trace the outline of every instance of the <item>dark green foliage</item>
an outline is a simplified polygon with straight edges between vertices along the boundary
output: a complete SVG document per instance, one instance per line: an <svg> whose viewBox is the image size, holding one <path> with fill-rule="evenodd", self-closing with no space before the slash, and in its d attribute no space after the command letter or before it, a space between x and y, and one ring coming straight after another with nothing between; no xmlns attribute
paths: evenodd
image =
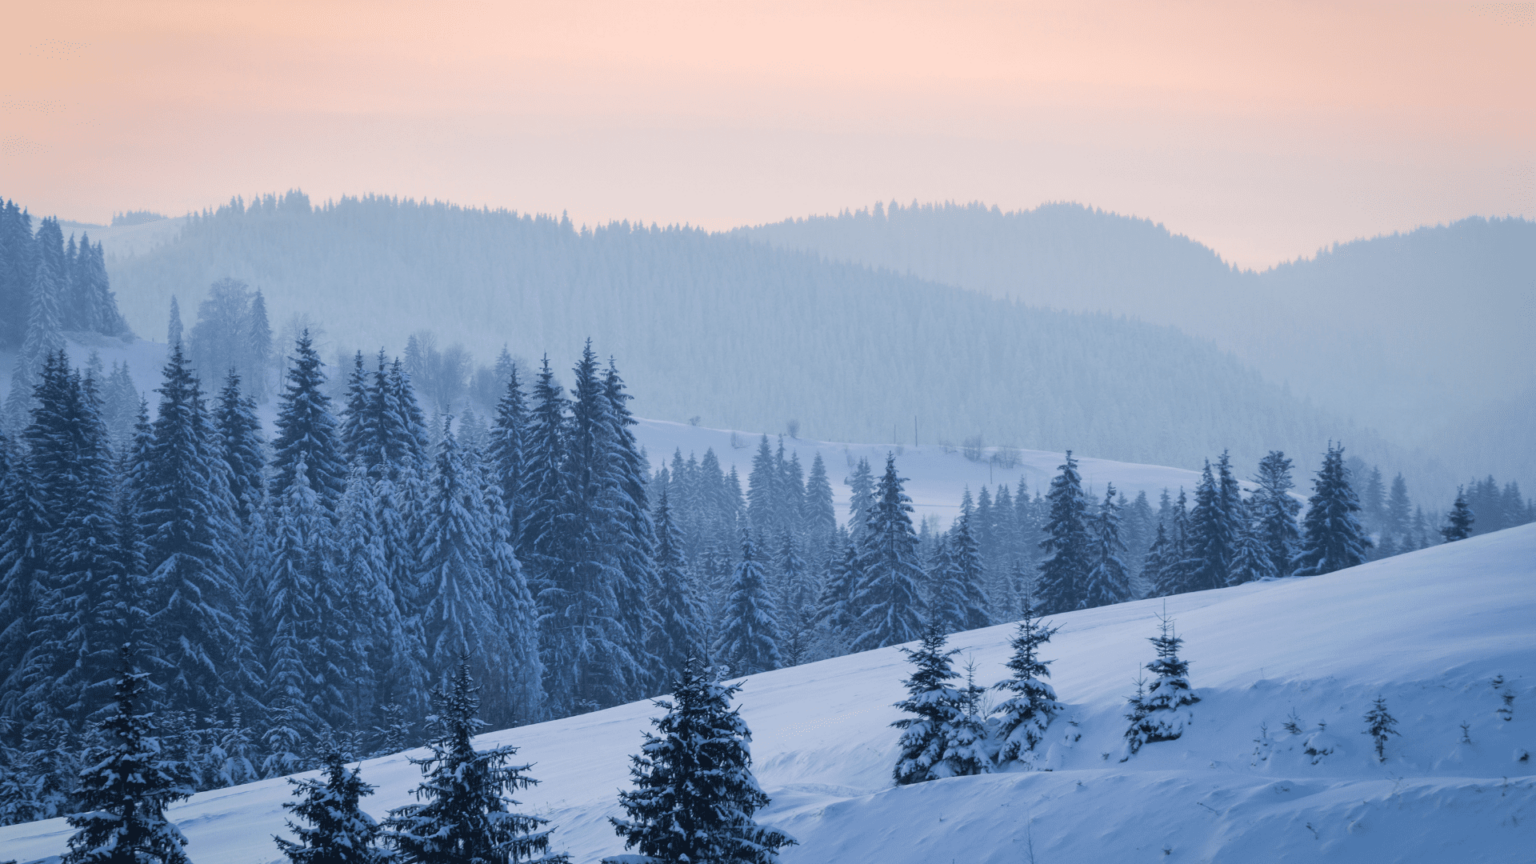
<svg viewBox="0 0 1536 864"><path fill-rule="evenodd" d="M921 617L922 601L917 587L925 578L919 558L916 535L911 522L911 501L903 490L903 479L897 475L893 455L888 455L885 471L874 494L867 526L859 547L857 563L858 579L851 605L857 610L856 635L851 638L851 651L863 651L909 641L920 637L924 627Z"/></svg>
<svg viewBox="0 0 1536 864"><path fill-rule="evenodd" d="M1300 549L1293 559L1295 576L1320 575L1364 563L1371 543L1356 515L1361 509L1343 459L1343 447L1330 444L1324 461L1314 481L1314 492L1309 501L1303 524L1305 533Z"/></svg>
<svg viewBox="0 0 1536 864"><path fill-rule="evenodd" d="M1049 509L1044 538L1039 545L1048 557L1040 562L1036 594L1042 611L1048 613L1071 611L1080 607L1090 564L1089 539L1086 521L1086 503L1076 462L1069 450L1057 476L1053 479L1047 498Z"/></svg>
<svg viewBox="0 0 1536 864"><path fill-rule="evenodd" d="M473 685L468 658L463 658L448 683L434 691L436 733L428 744L433 754L410 760L421 768L424 779L414 792L417 802L392 810L383 825L385 839L405 864L513 864L517 862L568 862L566 855L549 853L550 835L547 820L510 811L508 793L537 784L527 773L529 765L512 763L518 748L506 746L477 751L472 739L485 725L476 718L479 705L478 689Z"/></svg>
<svg viewBox="0 0 1536 864"><path fill-rule="evenodd" d="M780 831L758 825L753 814L771 802L752 776L749 744L752 734L730 702L742 685L726 686L705 677L696 662L689 662L674 688L673 700L654 703L667 713L651 721L657 732L646 732L641 754L632 757L631 775L635 788L618 796L627 817L610 819L628 849L637 849L645 862L720 862L724 864L772 864L778 860L777 850L796 841ZM609 860L635 861L634 855Z"/></svg>
<svg viewBox="0 0 1536 864"><path fill-rule="evenodd" d="M1452 509L1447 518L1447 523L1439 532L1446 542L1452 542L1465 539L1471 535L1476 519L1475 514L1468 505L1464 491L1462 487L1458 487L1457 495Z"/></svg>
<svg viewBox="0 0 1536 864"><path fill-rule="evenodd" d="M1385 751L1386 742L1390 736L1401 735L1396 730L1397 720L1390 715L1383 696L1378 696L1374 701L1372 707L1364 717L1367 727L1364 733L1371 737L1378 760L1384 762L1386 758Z"/></svg>
<svg viewBox="0 0 1536 864"><path fill-rule="evenodd" d="M999 764L1023 760L1043 739L1045 731L1054 717L1063 710L1052 686L1044 680L1049 677L1049 661L1039 658L1040 647L1047 644L1057 628L1039 620L1030 598L1025 595L1022 619L1010 643L1013 651L1007 665L1011 676L993 687L1010 695L993 710L999 721L996 737L1000 744L997 756Z"/></svg>
<svg viewBox="0 0 1536 864"><path fill-rule="evenodd" d="M347 769L343 752L334 742L329 742L321 749L321 778L289 779L288 783L294 787L294 801L284 802L283 807L304 825L289 819L287 823L297 842L274 837L277 846L293 864L381 864L389 858L376 844L381 830L376 821L359 807L360 798L372 794L374 788L361 780L358 769Z"/></svg>

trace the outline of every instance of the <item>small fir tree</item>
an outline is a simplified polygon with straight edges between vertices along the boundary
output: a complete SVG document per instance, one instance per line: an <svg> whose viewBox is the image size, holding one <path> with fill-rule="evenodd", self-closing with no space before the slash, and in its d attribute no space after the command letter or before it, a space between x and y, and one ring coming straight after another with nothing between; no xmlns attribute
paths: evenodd
<svg viewBox="0 0 1536 864"><path fill-rule="evenodd" d="M274 837L278 847L293 864L381 864L389 858L376 844L380 831L378 823L359 807L360 798L372 794L374 787L362 781L357 769L348 770L342 749L333 741L328 741L321 747L322 774L321 778L287 779L294 788L295 800L283 803L283 807L305 824L296 824L291 818L287 823L298 842Z"/></svg>
<svg viewBox="0 0 1536 864"><path fill-rule="evenodd" d="M1396 730L1397 720L1389 713L1383 696L1378 696L1374 701L1372 707L1364 717L1367 727L1363 732L1372 738L1375 751L1379 762L1384 762L1386 758L1385 753L1386 742L1390 736L1401 735Z"/></svg>
<svg viewBox="0 0 1536 864"><path fill-rule="evenodd" d="M68 864L120 864L187 864L185 836L164 815L165 806L191 795L185 766L167 761L162 755L151 715L146 711L148 674L136 671L132 643L125 643L120 653L121 665L110 714L97 727L96 743L86 749L79 793L80 812L67 818L75 831L63 860Z"/></svg>
<svg viewBox="0 0 1536 864"><path fill-rule="evenodd" d="M948 750L950 728L960 712L964 697L951 683L957 676L952 667L952 658L959 649L945 650L946 634L931 626L916 649L900 648L915 668L904 684L909 696L895 706L914 716L897 719L891 725L903 731L899 742L900 754L892 776L898 785L907 785L956 775Z"/></svg>
<svg viewBox="0 0 1536 864"><path fill-rule="evenodd" d="M1009 697L993 710L998 722L997 737L1000 743L997 759L1000 764L1012 761L1024 761L1043 739L1046 729L1054 717L1063 710L1051 685L1044 680L1049 677L1049 661L1041 660L1038 652L1058 629L1039 619L1031 598L1026 593L1022 619L1011 642L1013 654L1007 664L1012 674L1009 678L995 685L995 689L1008 693Z"/></svg>
<svg viewBox="0 0 1536 864"><path fill-rule="evenodd" d="M1439 532L1447 543L1465 539L1471 535L1473 526L1475 522L1475 515L1468 505L1463 487L1459 486L1456 498L1451 511L1447 517L1447 523Z"/></svg>
<svg viewBox="0 0 1536 864"><path fill-rule="evenodd" d="M1314 493L1309 500L1308 509L1303 519L1304 536L1300 550L1293 559L1295 576L1320 575L1355 566L1364 562L1372 545L1356 515L1362 508L1350 484L1349 471L1343 459L1344 447L1330 444L1324 461L1314 482Z"/></svg>
<svg viewBox="0 0 1536 864"><path fill-rule="evenodd" d="M1188 678L1189 663L1178 656L1183 640L1175 635L1172 621L1165 613L1159 617L1161 631L1159 636L1151 638L1157 652L1157 658L1145 667L1156 676L1144 692L1138 681L1138 693L1130 702L1130 711L1126 717L1132 722L1125 735L1126 747L1122 762L1136 753L1147 743L1179 739L1191 721L1189 707L1201 700L1192 692Z"/></svg>
<svg viewBox="0 0 1536 864"><path fill-rule="evenodd" d="M565 864L567 855L548 852L551 832L546 819L508 811L508 791L532 787L537 781L526 774L530 765L511 765L516 747L504 746L482 751L474 748L473 738L484 724L476 718L479 705L478 689L472 682L468 657L462 658L449 684L435 691L437 735L428 743L433 753L426 758L409 760L420 767L425 778L414 793L418 802L392 810L383 825L385 839L407 864L511 864L518 862Z"/></svg>
<svg viewBox="0 0 1536 864"><path fill-rule="evenodd" d="M740 685L725 686L702 675L696 661L689 662L675 688L674 702L656 701L667 713L651 721L657 733L646 732L641 754L632 757L631 775L636 788L619 794L627 818L610 820L627 847L641 854L603 859L614 864L669 864L673 862L739 862L743 864L771 864L778 860L778 849L796 843L789 835L757 824L753 814L770 803L751 773L750 731L730 702Z"/></svg>

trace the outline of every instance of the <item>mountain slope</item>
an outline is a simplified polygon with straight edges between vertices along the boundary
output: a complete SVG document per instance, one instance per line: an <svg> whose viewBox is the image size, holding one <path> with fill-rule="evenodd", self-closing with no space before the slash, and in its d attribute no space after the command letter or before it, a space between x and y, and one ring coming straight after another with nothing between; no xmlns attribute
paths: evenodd
<svg viewBox="0 0 1536 864"><path fill-rule="evenodd" d="M347 199L318 208L296 193L189 218L175 241L110 263L114 287L132 323L142 333L160 333L171 295L178 295L188 324L208 284L230 275L265 290L275 328L300 311L324 328L333 348L400 351L409 332L431 327L442 341L462 341L485 363L505 344L526 358L549 354L562 370L589 335L600 352L616 356L642 415L679 422L698 415L711 427L778 430L794 418L816 438L909 443L915 417L923 440L959 442L976 435L996 444L1191 467L1229 447L1241 465L1251 465L1270 448L1314 455L1331 439L1345 438L1359 456L1397 466L1397 452L1372 435L1292 397L1216 347L1172 329L1118 318L1044 310L903 276L689 229L613 225L590 231L550 218L381 199Z"/></svg>
<svg viewBox="0 0 1536 864"><path fill-rule="evenodd" d="M1255 273L1229 267L1210 249L1151 222L1066 203L1007 213L976 204L893 206L739 229L736 233L779 248L803 250L1052 308L1123 314L1207 338L1295 392L1400 442L1443 441L1448 418L1457 418L1536 386L1536 305L1536 223L1521 219L1474 219L1326 247L1315 256ZM1509 468L1528 453L1503 450L1504 465L1457 465L1456 473ZM1520 478L1536 478L1532 465Z"/></svg>
<svg viewBox="0 0 1536 864"><path fill-rule="evenodd" d="M1057 616L1061 629L1046 651L1066 713L1052 725L1043 756L1049 772L1015 772L892 788L889 778L899 733L889 727L908 667L894 647L761 675L748 679L739 704L753 732L757 775L774 802L763 819L791 832L802 844L785 852L784 863L824 862L1213 861L1529 861L1536 836L1536 769L1527 755L1536 745L1536 526L1525 526L1317 577L1169 597L1199 701L1184 739L1149 745L1128 762L1118 762L1124 704L1139 665L1147 661L1162 601L1144 601ZM605 818L617 812L615 792L627 786L626 759L656 708L639 703L488 736L484 742L517 744L543 784L520 795L527 808L556 821L556 844L584 863L622 850ZM250 864L278 860L268 835L281 831L287 784L277 780L203 794L171 811L193 843L188 851L199 864ZM366 804L374 814L405 803L419 774L399 755L364 762L363 777L381 788ZM67 828L56 820L0 829L0 847L23 862L62 851ZM957 635L951 643L976 660L982 681L1001 676L1008 626ZM1379 694L1401 723L1383 764L1376 761L1360 718ZM1310 734L1321 730L1335 750L1315 765L1281 724L1293 715ZM1499 719L1498 675L1514 698L1513 720Z"/></svg>

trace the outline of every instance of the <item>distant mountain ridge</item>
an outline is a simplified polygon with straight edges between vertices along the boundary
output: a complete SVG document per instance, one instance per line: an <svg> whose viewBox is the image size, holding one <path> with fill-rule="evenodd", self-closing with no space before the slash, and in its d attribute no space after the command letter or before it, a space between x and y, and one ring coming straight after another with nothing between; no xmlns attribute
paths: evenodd
<svg viewBox="0 0 1536 864"><path fill-rule="evenodd" d="M701 415L705 425L774 432L799 419L804 434L823 439L911 444L914 431L924 443L980 437L987 443L1190 467L1230 446L1241 468L1270 448L1285 448L1309 463L1331 438L1346 438L1356 454L1395 468L1407 458L1378 437L1290 396L1211 344L1165 327L1108 316L1050 311L805 253L772 249L743 237L619 224L584 230L558 219L381 198L346 199L319 207L294 192L189 217L175 239L137 256L114 258L111 278L129 318L143 332L160 333L171 295L179 296L188 326L207 285L229 275L264 290L276 329L298 311L323 326L333 348L400 351L409 333L430 327L443 342L461 341L487 363L504 344L525 358L574 356L585 337L618 359L641 416L678 421Z"/></svg>
<svg viewBox="0 0 1536 864"><path fill-rule="evenodd" d="M1029 211L1006 212L979 204L899 205L893 204L738 229L732 233L780 248L795 249L1050 308L1126 315L1211 340L1299 396L1410 446L1428 447L1455 473L1494 458L1522 478L1536 479L1536 450L1520 420L1536 410L1536 223L1520 218L1475 218L1325 247L1315 255L1255 273L1230 266L1214 251L1157 223L1073 204L1049 204ZM1462 447L1477 454L1460 460L1454 451ZM1474 418L1480 429L1459 428Z"/></svg>

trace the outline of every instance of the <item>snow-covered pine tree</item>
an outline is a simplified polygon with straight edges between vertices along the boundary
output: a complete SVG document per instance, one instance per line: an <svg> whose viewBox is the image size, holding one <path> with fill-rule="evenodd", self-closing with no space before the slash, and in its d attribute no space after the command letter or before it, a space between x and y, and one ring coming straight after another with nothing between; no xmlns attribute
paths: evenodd
<svg viewBox="0 0 1536 864"><path fill-rule="evenodd" d="M139 519L149 576L146 608L153 610L149 621L153 647L146 661L155 675L166 669L165 702L202 714L228 706L234 693L230 685L241 677L233 672L234 659L241 656L237 579L227 541L237 533L222 466L197 379L192 375L180 346L173 346L163 374L158 414L135 462L134 487L140 504Z"/></svg>
<svg viewBox="0 0 1536 864"><path fill-rule="evenodd" d="M781 527L780 499L782 491L779 487L781 478L767 435L763 433L749 473L747 488L748 513L755 531L768 536L775 536Z"/></svg>
<svg viewBox="0 0 1536 864"><path fill-rule="evenodd" d="M1177 498L1171 506L1168 552L1164 569L1164 596L1193 590L1196 562L1192 556L1193 540L1187 498L1182 486Z"/></svg>
<svg viewBox="0 0 1536 864"><path fill-rule="evenodd" d="M918 589L924 578L917 548L917 538L911 522L911 500L903 490L903 479L897 475L893 455L888 455L886 467L873 499L857 562L858 578L852 603L859 615L855 625L857 635L851 639L851 651L862 651L915 640L923 634L922 601Z"/></svg>
<svg viewBox="0 0 1536 864"><path fill-rule="evenodd" d="M993 623L989 611L991 604L985 587L987 580L986 568L978 539L972 525L974 515L962 513L950 533L953 565L952 581L956 589L958 630L972 630L989 626Z"/></svg>
<svg viewBox="0 0 1536 864"><path fill-rule="evenodd" d="M612 514L609 520L608 545L617 555L617 562L622 578L615 587L615 598L618 605L618 619L626 634L625 647L635 666L630 696L654 692L665 684L658 659L648 653L646 646L650 635L661 624L647 601L654 594L658 581L653 559L656 542L647 490L648 464L630 428L638 424L627 407L630 399L614 360L610 358L606 372L602 375L602 398L606 405L607 430L604 438L611 477L608 485Z"/></svg>
<svg viewBox="0 0 1536 864"><path fill-rule="evenodd" d="M8 438L0 431L0 736L0 742L17 744L20 731L32 716L33 706L24 696L29 684L43 673L29 661L34 646L32 635L36 626L37 604L47 572L46 538L50 530L49 519L28 460L13 452Z"/></svg>
<svg viewBox="0 0 1536 864"><path fill-rule="evenodd" d="M183 324L177 297L172 295L170 303L167 328L167 345L174 349L183 346Z"/></svg>
<svg viewBox="0 0 1536 864"><path fill-rule="evenodd" d="M372 400L369 385L369 377L362 352L356 351L352 365L348 371L345 394L346 400L340 416L337 431L343 460L350 465L364 458L363 454L368 448L370 437L368 433L370 408Z"/></svg>
<svg viewBox="0 0 1536 864"><path fill-rule="evenodd" d="M1040 649L1058 629L1039 619L1030 597L1025 594L1023 613L1011 643L1013 654L1006 665L1011 672L1010 677L994 685L994 689L1007 693L1008 697L992 710L999 723L996 735L998 743L997 759L999 766L1011 761L1026 762L1043 737L1050 723L1064 708L1057 700L1054 688L1044 680L1049 677L1049 662L1040 658Z"/></svg>
<svg viewBox="0 0 1536 864"><path fill-rule="evenodd" d="M409 759L421 768L424 779L414 792L417 802L392 810L383 824L384 838L404 864L469 864L473 862L563 864L569 860L566 855L549 853L550 833L546 819L509 811L509 793L538 783L526 773L530 766L511 764L518 749L509 745L482 751L474 749L473 738L486 725L477 718L479 699L467 658L462 658L450 681L434 691L436 734L429 743L431 756Z"/></svg>
<svg viewBox="0 0 1536 864"><path fill-rule="evenodd" d="M951 728L963 710L964 695L951 684L957 676L952 667L952 659L960 649L945 650L947 636L936 628L930 627L922 637L921 644L917 649L900 648L915 668L904 684L908 697L894 706L911 715L892 722L893 727L903 730L899 744L900 754L892 775L899 786L957 775L948 748Z"/></svg>
<svg viewBox="0 0 1536 864"><path fill-rule="evenodd" d="M265 583L263 629L269 641L265 659L267 689L263 700L268 710L263 741L267 754L261 769L266 776L279 776L305 769L311 745L320 739L328 727L321 713L319 686L324 661L315 581L321 574L332 579L329 567L330 527L301 463L296 463L294 478L286 490L275 519L271 571Z"/></svg>
<svg viewBox="0 0 1536 864"><path fill-rule="evenodd" d="M500 485L490 478L482 477L482 491L488 524L486 570L488 580L495 589L493 614L500 625L507 641L500 663L502 673L491 679L497 686L496 698L506 713L508 724L537 722L546 716L546 701L543 688L544 668L539 652L538 609L514 549L511 522L503 502Z"/></svg>
<svg viewBox="0 0 1536 864"><path fill-rule="evenodd" d="M1139 687L1137 697L1132 700L1127 718L1132 722L1125 734L1125 746L1121 761L1126 761L1148 743L1179 739L1192 721L1190 706L1200 701L1191 689L1188 677L1189 663L1178 656L1183 640L1175 635L1172 620L1165 613L1159 617L1161 635L1149 638L1156 648L1157 658L1145 667L1156 676L1144 692Z"/></svg>
<svg viewBox="0 0 1536 864"><path fill-rule="evenodd" d="M358 768L348 769L343 751L334 741L327 741L320 751L321 778L287 779L294 788L294 800L282 804L302 825L289 818L287 824L295 839L275 837L275 843L292 864L384 864L390 857L377 844L381 830L377 822L359 806L360 799L373 793L374 787L362 781Z"/></svg>
<svg viewBox="0 0 1536 864"><path fill-rule="evenodd" d="M1211 464L1206 461L1195 495L1195 505L1190 517L1190 547L1189 554L1192 565L1188 590L1207 590L1225 586L1228 581L1239 526L1231 513L1232 502L1225 491L1231 477L1225 451L1222 458L1220 481L1213 473Z"/></svg>
<svg viewBox="0 0 1536 864"><path fill-rule="evenodd" d="M1107 485L1105 500L1096 515L1091 518L1090 537L1090 568L1084 584L1082 608L1090 608L1124 602L1131 597L1130 575L1124 561L1125 547L1120 538L1120 508L1115 499L1115 490L1112 483Z"/></svg>
<svg viewBox="0 0 1536 864"><path fill-rule="evenodd" d="M1451 511L1447 516L1447 523L1439 532L1446 543L1465 539L1472 535L1472 528L1475 522L1475 515L1467 503L1464 487L1458 486L1457 495Z"/></svg>
<svg viewBox="0 0 1536 864"><path fill-rule="evenodd" d="M567 493L568 477L565 471L568 432L567 401L562 387L555 377L546 355L532 390L532 401L524 450L525 472L521 480L519 496L525 508L522 518L522 537L516 547L537 597L543 597L543 592L552 589L559 547L556 525L560 518L560 509ZM546 608L552 608L545 597Z"/></svg>
<svg viewBox="0 0 1536 864"><path fill-rule="evenodd" d="M780 531L778 552L774 561L775 578L774 590L782 663L787 666L799 665L808 659L813 633L814 605L818 593L806 564L802 558L794 535L786 529Z"/></svg>
<svg viewBox="0 0 1536 864"><path fill-rule="evenodd" d="M990 737L988 719L984 716L982 703L987 688L977 684L975 678L975 663L973 659L966 664L966 685L959 689L959 698L953 718L946 726L946 763L953 776L972 776L992 772L996 757L996 749Z"/></svg>
<svg viewBox="0 0 1536 864"><path fill-rule="evenodd" d="M776 605L767 584L766 571L757 551L757 544L748 529L743 529L741 541L742 559L732 575L731 588L714 653L718 661L728 666L733 676L744 676L779 668L783 662L778 648L779 636Z"/></svg>
<svg viewBox="0 0 1536 864"><path fill-rule="evenodd" d="M1086 504L1076 461L1069 450L1057 476L1053 479L1047 497L1049 512L1044 539L1038 544L1047 557L1040 562L1036 593L1041 609L1048 613L1069 611L1079 608L1083 599L1084 584L1089 568L1089 540L1086 522Z"/></svg>
<svg viewBox="0 0 1536 864"><path fill-rule="evenodd" d="M503 676L509 671L500 667L501 653L498 648L508 642L492 607L497 591L486 571L490 528L478 479L463 457L451 428L446 425L423 515L424 529L418 555L421 567L417 580L424 600L422 617L430 679L441 679L451 674L463 657L478 656L476 677ZM496 720L508 720L505 705L492 706Z"/></svg>
<svg viewBox="0 0 1536 864"><path fill-rule="evenodd" d="M33 396L38 374L49 356L64 350L58 303L62 277L48 255L39 255L32 281L26 321L25 338L16 357L10 388L5 407L7 425L12 429L21 429L26 425L33 407Z"/></svg>
<svg viewBox="0 0 1536 864"><path fill-rule="evenodd" d="M690 661L675 684L673 701L657 700L655 704L667 713L651 721L657 732L647 732L641 753L632 757L631 776L636 789L618 795L627 818L609 818L627 848L640 854L605 857L604 864L663 864L667 862L738 862L742 864L772 864L778 860L777 849L796 843L788 834L757 824L754 813L771 802L751 774L750 731L730 702L742 685L723 685L703 675L697 662Z"/></svg>
<svg viewBox="0 0 1536 864"><path fill-rule="evenodd" d="M98 725L94 743L85 752L79 795L80 812L68 817L69 824L76 829L63 860L68 864L103 862L133 862L137 864L186 864L185 837L164 815L165 806L191 795L185 766L169 762L162 757L151 714L147 709L148 674L136 671L132 643L125 643L120 652L121 669L116 684L111 713Z"/></svg>
<svg viewBox="0 0 1536 864"><path fill-rule="evenodd" d="M857 553L845 530L840 527L829 540L824 560L825 574L817 601L815 620L818 631L818 653L822 658L840 656L846 652L857 618L853 604L853 595L857 582Z"/></svg>
<svg viewBox="0 0 1536 864"><path fill-rule="evenodd" d="M815 455L806 481L805 492L804 532L806 537L805 548L814 550L824 548L830 537L837 529L837 524L830 481L819 450Z"/></svg>
<svg viewBox="0 0 1536 864"><path fill-rule="evenodd" d="M658 541L655 562L660 583L650 604L660 620L660 627L653 633L649 651L660 660L662 669L674 680L684 675L688 661L692 658L707 659L704 629L704 611L694 594L682 550L682 541L674 521L667 491L663 489L656 511L655 526Z"/></svg>
<svg viewBox="0 0 1536 864"><path fill-rule="evenodd" d="M307 482L325 512L333 519L336 505L343 491L347 470L336 422L330 411L330 400L325 391L325 377L320 357L306 328L297 339L293 357L287 373L287 384L280 397L276 422L277 438L273 443L271 494L282 500L295 480L294 471L302 463L307 471Z"/></svg>
<svg viewBox="0 0 1536 864"><path fill-rule="evenodd" d="M1304 535L1301 546L1293 559L1294 575L1304 576L1320 575L1364 563L1371 543L1356 515L1362 510L1351 484L1348 469L1344 462L1342 445L1336 446L1330 443L1323 463L1314 482L1314 493L1309 500L1307 511L1303 519Z"/></svg>
<svg viewBox="0 0 1536 864"><path fill-rule="evenodd" d="M1268 548L1264 541L1261 524L1251 514L1256 505L1243 502L1240 506L1241 517L1239 521L1240 528L1229 577L1229 584L1235 585L1253 581L1276 578Z"/></svg>
<svg viewBox="0 0 1536 864"><path fill-rule="evenodd" d="M487 469L500 490L514 540L514 550L520 541L524 506L521 495L525 472L525 450L529 419L525 399L515 365L508 359L506 366L506 383L497 404L495 419L490 432L490 444L487 451Z"/></svg>
<svg viewBox="0 0 1536 864"><path fill-rule="evenodd" d="M256 417L256 400L242 393L242 380L238 373L231 369L219 394L213 417L213 424L218 436L220 454L226 467L226 479L242 528L248 529L252 513L263 505L265 499L264 448L260 420Z"/></svg>
<svg viewBox="0 0 1536 864"><path fill-rule="evenodd" d="M843 482L850 488L850 514L848 529L852 542L857 546L862 544L875 504L875 483L873 479L871 467L866 459L860 458L853 471Z"/></svg>
<svg viewBox="0 0 1536 864"><path fill-rule="evenodd" d="M1301 506L1289 493L1294 486L1291 476L1292 461L1280 451L1271 451L1260 461L1258 473L1254 480L1257 486L1251 502L1254 511L1252 515L1276 578L1290 576L1293 570L1292 560L1300 546L1300 532L1298 518Z"/></svg>

